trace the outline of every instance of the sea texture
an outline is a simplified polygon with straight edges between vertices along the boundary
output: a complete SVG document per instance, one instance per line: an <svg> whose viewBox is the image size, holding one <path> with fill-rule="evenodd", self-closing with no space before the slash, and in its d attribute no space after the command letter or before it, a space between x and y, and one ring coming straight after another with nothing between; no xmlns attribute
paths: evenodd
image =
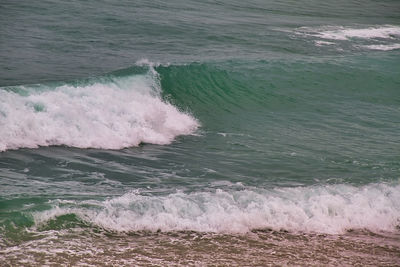
<svg viewBox="0 0 400 267"><path fill-rule="evenodd" d="M39 266L224 265L254 266L275 265L325 265L400 266L400 1L375 1L188 1L10 1L0 2L0 266Z"/></svg>

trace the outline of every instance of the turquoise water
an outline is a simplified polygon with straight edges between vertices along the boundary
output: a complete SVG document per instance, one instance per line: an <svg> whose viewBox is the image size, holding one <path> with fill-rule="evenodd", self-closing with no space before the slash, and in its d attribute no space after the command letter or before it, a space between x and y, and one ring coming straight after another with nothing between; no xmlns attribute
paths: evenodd
<svg viewBox="0 0 400 267"><path fill-rule="evenodd" d="M400 187L400 4L396 1L282 1L271 3L260 1L149 2L111 1L44 1L40 3L4 1L0 5L0 257L6 266L55 264L90 265L199 265L220 264L224 265L307 264L332 265L353 264L394 266L400 262Z"/></svg>

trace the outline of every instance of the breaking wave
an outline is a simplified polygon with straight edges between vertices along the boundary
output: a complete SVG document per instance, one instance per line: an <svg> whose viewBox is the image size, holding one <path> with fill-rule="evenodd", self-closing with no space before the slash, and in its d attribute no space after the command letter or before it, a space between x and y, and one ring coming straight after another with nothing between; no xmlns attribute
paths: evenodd
<svg viewBox="0 0 400 267"><path fill-rule="evenodd" d="M372 184L360 187L342 184L338 185L267 189L255 189L247 188L240 191L218 190L211 192L177 193L164 196L153 196L143 195L138 192L131 192L118 197L102 201L54 201L52 209L33 214L35 225L39 226L66 214L73 214L87 223L113 231L125 232L147 230L177 231L186 230L205 232L230 233L243 233L256 229L283 229L293 231L337 234L352 229L367 229L373 231L394 231L400 223L400 185Z"/></svg>
<svg viewBox="0 0 400 267"><path fill-rule="evenodd" d="M0 151L22 148L36 148L40 146L62 145L83 148L121 149L125 147L136 146L142 143L167 144L173 141L176 136L190 134L194 132L199 125L198 121L191 115L181 111L161 98L161 89L158 74L150 63L141 69L147 68L144 73L132 74L120 77L114 75L73 83L50 85L17 86L0 88ZM143 66L143 62L138 62Z"/></svg>

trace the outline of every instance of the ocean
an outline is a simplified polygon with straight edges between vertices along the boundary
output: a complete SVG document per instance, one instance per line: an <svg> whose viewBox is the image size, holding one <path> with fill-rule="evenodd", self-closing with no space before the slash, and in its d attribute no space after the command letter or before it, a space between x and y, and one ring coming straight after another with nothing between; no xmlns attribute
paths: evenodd
<svg viewBox="0 0 400 267"><path fill-rule="evenodd" d="M344 266L400 266L400 2L396 0L346 0L210 1L72 0L19 1L1 0L0 6L0 266Z"/></svg>

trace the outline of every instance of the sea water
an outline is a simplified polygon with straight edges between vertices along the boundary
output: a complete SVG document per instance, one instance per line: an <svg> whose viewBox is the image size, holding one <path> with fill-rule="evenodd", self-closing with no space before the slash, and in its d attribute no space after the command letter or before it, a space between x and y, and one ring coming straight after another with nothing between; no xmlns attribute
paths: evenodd
<svg viewBox="0 0 400 267"><path fill-rule="evenodd" d="M176 1L6 1L0 4L0 265L9 266L75 265L79 266L164 265L353 265L392 266L400 264L400 3L396 1Z"/></svg>

